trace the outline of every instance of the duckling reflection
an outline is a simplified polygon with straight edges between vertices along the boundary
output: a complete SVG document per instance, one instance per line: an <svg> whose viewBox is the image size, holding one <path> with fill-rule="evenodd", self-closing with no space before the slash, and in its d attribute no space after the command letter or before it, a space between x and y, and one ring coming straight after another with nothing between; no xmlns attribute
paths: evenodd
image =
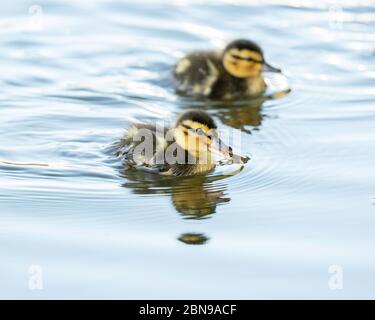
<svg viewBox="0 0 375 320"><path fill-rule="evenodd" d="M224 187L215 188L209 185L205 182L203 177L196 177L188 180L195 180L193 181L181 181L179 185L173 188L172 197L172 202L176 210L187 218L199 219L207 217L216 212L216 206L230 201L231 198L225 197Z"/></svg>
<svg viewBox="0 0 375 320"><path fill-rule="evenodd" d="M258 98L260 99L251 100L241 103L237 103L233 102L231 103L227 102L224 104L203 104L200 108L212 114L220 120L224 124L235 129L238 129L246 133L250 134L252 130L257 130L261 126L262 122L267 116L262 111L262 106L266 98Z"/></svg>
<svg viewBox="0 0 375 320"><path fill-rule="evenodd" d="M138 194L147 194L170 195L173 206L185 219L204 219L215 213L218 205L228 203L231 199L225 195L226 185L214 182L224 177L195 176L191 177L182 177L178 179L173 179L169 177L157 177L153 174L131 170L127 170L123 172L127 180L122 186L126 188L132 189L133 193Z"/></svg>
<svg viewBox="0 0 375 320"><path fill-rule="evenodd" d="M189 245L201 245L206 244L209 239L209 238L204 235L205 234L197 233L183 233L178 239L179 241Z"/></svg>

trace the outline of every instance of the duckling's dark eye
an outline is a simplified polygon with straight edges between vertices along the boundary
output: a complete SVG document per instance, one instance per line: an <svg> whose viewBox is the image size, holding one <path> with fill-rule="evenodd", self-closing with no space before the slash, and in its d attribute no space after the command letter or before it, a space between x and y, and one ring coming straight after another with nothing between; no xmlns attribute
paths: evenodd
<svg viewBox="0 0 375 320"><path fill-rule="evenodd" d="M205 134L203 130L200 128L198 128L195 130L198 135L204 135Z"/></svg>

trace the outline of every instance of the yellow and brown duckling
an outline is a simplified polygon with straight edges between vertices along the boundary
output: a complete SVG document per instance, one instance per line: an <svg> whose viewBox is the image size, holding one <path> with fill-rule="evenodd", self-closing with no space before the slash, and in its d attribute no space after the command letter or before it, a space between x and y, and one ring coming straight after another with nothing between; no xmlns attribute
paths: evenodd
<svg viewBox="0 0 375 320"><path fill-rule="evenodd" d="M233 154L231 147L226 145L220 140L215 122L206 112L198 110L190 110L183 113L177 120L176 125L172 128L161 128L156 125L146 124L135 124L131 126L117 147L117 155L123 157L125 162L125 169L133 168L145 171L164 175L181 176L201 175L211 172L216 166L216 156L238 163L243 163L244 158Z"/></svg>
<svg viewBox="0 0 375 320"><path fill-rule="evenodd" d="M276 72L280 73L281 70L271 66L265 60L262 49L253 41L240 39L232 42L221 52L210 51L202 52L194 52L181 59L174 68L174 76L178 83L177 90L187 95L202 98L231 99L245 97L255 97L260 95L266 90L266 84L263 77L262 71Z"/></svg>

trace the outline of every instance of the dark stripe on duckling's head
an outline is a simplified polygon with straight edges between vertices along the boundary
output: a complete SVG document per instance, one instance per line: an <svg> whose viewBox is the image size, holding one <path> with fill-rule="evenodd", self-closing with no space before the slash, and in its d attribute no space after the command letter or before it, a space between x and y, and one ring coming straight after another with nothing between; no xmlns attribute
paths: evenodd
<svg viewBox="0 0 375 320"><path fill-rule="evenodd" d="M263 56L263 52L261 48L254 42L250 40L243 39L239 39L234 41L233 41L227 45L227 46L224 51L224 52L228 51L232 49L244 50L244 49L256 52Z"/></svg>
<svg viewBox="0 0 375 320"><path fill-rule="evenodd" d="M185 112L181 115L178 117L176 126L181 124L185 121L189 120L195 122L205 125L209 129L217 129L217 125L216 124L210 115L203 111L199 110L190 110Z"/></svg>

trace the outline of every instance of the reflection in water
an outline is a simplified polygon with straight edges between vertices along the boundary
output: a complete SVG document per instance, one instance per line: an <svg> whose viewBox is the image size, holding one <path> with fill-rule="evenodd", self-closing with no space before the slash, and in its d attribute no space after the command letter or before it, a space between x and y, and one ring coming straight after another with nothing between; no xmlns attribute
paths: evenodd
<svg viewBox="0 0 375 320"><path fill-rule="evenodd" d="M250 133L251 131L246 127L250 126L254 128L259 127L261 123L263 116L261 113L261 107L264 100L256 100L250 103L242 105L224 105L216 109L216 113L221 122L226 125L236 129L239 129L245 132Z"/></svg>
<svg viewBox="0 0 375 320"><path fill-rule="evenodd" d="M206 243L206 242L210 239L203 234L193 233L184 233L186 234L182 234L178 239L180 241L186 244L193 245L201 245Z"/></svg>
<svg viewBox="0 0 375 320"><path fill-rule="evenodd" d="M247 100L226 100L228 101L201 100L194 104L184 101L182 104L183 108L191 109L198 108L209 112L220 120L224 124L235 129L237 129L250 134L252 129L258 128L261 124L262 120L268 116L262 113L262 106L265 101L276 99L283 97L290 93L290 88L287 88L255 99Z"/></svg>
<svg viewBox="0 0 375 320"><path fill-rule="evenodd" d="M259 98L259 99L244 101L240 103L234 101L230 101L215 103L204 103L203 105L199 105L199 108L207 111L218 118L222 123L228 126L242 131L247 133L251 133L251 128L256 128L260 126L264 116L261 112L261 108L264 101L268 99L265 98ZM192 109L197 106L186 105L187 107Z"/></svg>
<svg viewBox="0 0 375 320"><path fill-rule="evenodd" d="M172 188L172 202L176 210L187 218L194 219L198 219L205 218L209 215L215 213L217 204L229 202L229 198L224 197L224 192L223 188L215 189L213 186L207 185L206 177L202 176L203 177L197 177L192 181L186 180L180 181L177 185Z"/></svg>
<svg viewBox="0 0 375 320"><path fill-rule="evenodd" d="M204 176L182 177L165 177L135 170L127 170L123 172L127 180L122 186L126 188L132 189L133 193L138 194L161 194L170 195L172 203L176 210L186 219L204 219L215 213L217 205L230 202L230 198L225 196L226 185L215 182L224 178L226 176ZM203 244L209 239L202 234L190 233L185 233L179 237L179 240L187 244Z"/></svg>
<svg viewBox="0 0 375 320"><path fill-rule="evenodd" d="M128 181L121 186L132 189L135 194L163 194L171 196L171 200L176 210L188 219L200 219L205 218L214 213L218 204L229 202L231 198L225 197L225 185L221 184L214 184L214 180L221 180L224 176L217 177L207 176L181 177L163 177L159 175L152 174L135 170L127 170L123 173Z"/></svg>

